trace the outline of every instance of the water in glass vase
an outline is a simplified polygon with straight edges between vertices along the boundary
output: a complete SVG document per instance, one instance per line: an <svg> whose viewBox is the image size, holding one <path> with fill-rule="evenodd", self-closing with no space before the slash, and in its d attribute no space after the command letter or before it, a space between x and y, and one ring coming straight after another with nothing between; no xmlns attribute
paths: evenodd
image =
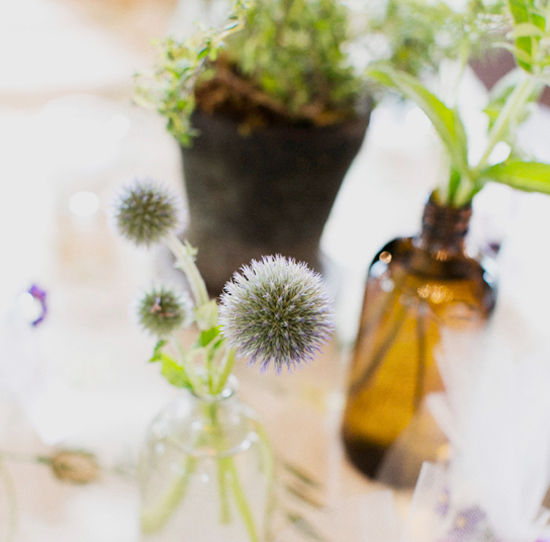
<svg viewBox="0 0 550 542"><path fill-rule="evenodd" d="M369 271L358 337L352 361L347 402L343 424L343 437L348 458L369 477L376 477L388 449L409 425L427 393L443 389L434 354L443 327L451 329L481 328L485 325L495 305L494 280L486 265L466 255L464 244L471 212L471 207L456 209L437 205L432 196L425 208L422 232L418 237L396 239L384 247L376 256ZM426 459L434 459L436 452L422 436L407 453L419 456L417 464Z"/></svg>
<svg viewBox="0 0 550 542"><path fill-rule="evenodd" d="M198 397L188 393L165 409L152 423L140 460L141 529L143 542L219 542L264 542L269 540L269 523L273 501L273 461L270 447L261 424L255 412L235 397L234 387L217 396Z"/></svg>

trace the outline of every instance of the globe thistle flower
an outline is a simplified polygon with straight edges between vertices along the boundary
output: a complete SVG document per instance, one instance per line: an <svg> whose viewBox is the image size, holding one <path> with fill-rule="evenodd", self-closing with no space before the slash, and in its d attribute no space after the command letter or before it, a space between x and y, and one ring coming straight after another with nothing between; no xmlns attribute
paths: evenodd
<svg viewBox="0 0 550 542"><path fill-rule="evenodd" d="M239 355L249 357L249 363L259 362L264 371L272 361L278 374L285 364L289 371L302 362L309 363L334 331L332 306L320 276L308 269L306 265L278 255L263 258L261 262L253 260L249 266L244 266L240 273L235 273L232 281L227 283L221 298L220 317L223 333L230 346L234 347Z"/></svg>
<svg viewBox="0 0 550 542"><path fill-rule="evenodd" d="M160 241L170 233L178 230L183 226L182 214L182 207L177 196L161 185L150 180L137 181L121 190L113 202L113 216L116 227L122 236L138 245L149 246Z"/></svg>
<svg viewBox="0 0 550 542"><path fill-rule="evenodd" d="M137 313L139 322L146 330L155 335L162 338L167 336L180 327L184 327L190 323L192 319L192 310L191 303L188 297L181 295L170 289L164 286L152 287L152 289L141 296L137 304Z"/></svg>

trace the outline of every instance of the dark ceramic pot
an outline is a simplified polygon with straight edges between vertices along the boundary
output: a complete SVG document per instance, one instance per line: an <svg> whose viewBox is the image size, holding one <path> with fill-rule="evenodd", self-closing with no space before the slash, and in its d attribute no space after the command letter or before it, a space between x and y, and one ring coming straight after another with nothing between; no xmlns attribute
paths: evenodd
<svg viewBox="0 0 550 542"><path fill-rule="evenodd" d="M242 265L266 255L279 254L292 257L320 271L319 244L323 229L345 174L361 146L370 119L370 106L364 113L347 122L327 127L305 127L282 125L257 130L246 136L240 133L238 123L220 116L211 116L197 110L193 116L193 124L200 133L189 148L182 148L184 176L190 215L187 237L192 245L199 248L197 264L212 295L218 295L226 282Z"/></svg>

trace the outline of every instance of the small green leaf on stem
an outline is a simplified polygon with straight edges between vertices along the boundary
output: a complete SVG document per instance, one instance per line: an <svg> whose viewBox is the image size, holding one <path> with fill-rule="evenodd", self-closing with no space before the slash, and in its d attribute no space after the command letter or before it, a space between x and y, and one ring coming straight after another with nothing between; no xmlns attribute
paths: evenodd
<svg viewBox="0 0 550 542"><path fill-rule="evenodd" d="M168 381L168 382L176 387L185 388L190 388L192 387L188 376L184 368L178 364L171 358L163 354L161 357L162 365L161 373Z"/></svg>
<svg viewBox="0 0 550 542"><path fill-rule="evenodd" d="M211 344L214 339L220 335L220 327L213 327L201 332L197 340L197 345L200 347L205 347Z"/></svg>
<svg viewBox="0 0 550 542"><path fill-rule="evenodd" d="M514 161L516 162L501 163L483 170L479 175L486 181L492 181L501 183L526 192L540 192L550 194L550 165L537 162L530 162Z"/></svg>
<svg viewBox="0 0 550 542"><path fill-rule="evenodd" d="M149 362L155 362L162 361L163 351L162 353L162 348L166 345L166 341L164 340L159 340L156 344L154 349L153 354Z"/></svg>
<svg viewBox="0 0 550 542"><path fill-rule="evenodd" d="M195 310L195 317L197 325L201 331L205 331L210 330L218 326L218 311L217 304L215 300L211 300L211 301L202 305Z"/></svg>
<svg viewBox="0 0 550 542"><path fill-rule="evenodd" d="M384 85L396 90L406 98L412 100L426 114L438 133L450 156L454 168L463 176L468 177L468 151L466 133L460 117L456 111L448 107L432 93L426 89L418 79L406 73L395 70L385 65L379 65L367 70L366 75Z"/></svg>

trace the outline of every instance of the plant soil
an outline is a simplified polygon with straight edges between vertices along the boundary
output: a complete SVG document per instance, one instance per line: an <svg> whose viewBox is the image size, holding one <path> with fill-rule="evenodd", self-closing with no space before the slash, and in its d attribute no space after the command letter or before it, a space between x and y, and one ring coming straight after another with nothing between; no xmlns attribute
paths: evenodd
<svg viewBox="0 0 550 542"><path fill-rule="evenodd" d="M308 105L296 112L290 111L283 103L272 97L239 72L236 66L232 65L226 58L220 57L211 67L213 75L199 83L195 90L196 107L210 115L218 114L239 123L241 133L244 135L256 129L285 124L291 124L302 127L323 126L340 123L355 116L356 112L351 108L336 111L328 109L322 98Z"/></svg>

